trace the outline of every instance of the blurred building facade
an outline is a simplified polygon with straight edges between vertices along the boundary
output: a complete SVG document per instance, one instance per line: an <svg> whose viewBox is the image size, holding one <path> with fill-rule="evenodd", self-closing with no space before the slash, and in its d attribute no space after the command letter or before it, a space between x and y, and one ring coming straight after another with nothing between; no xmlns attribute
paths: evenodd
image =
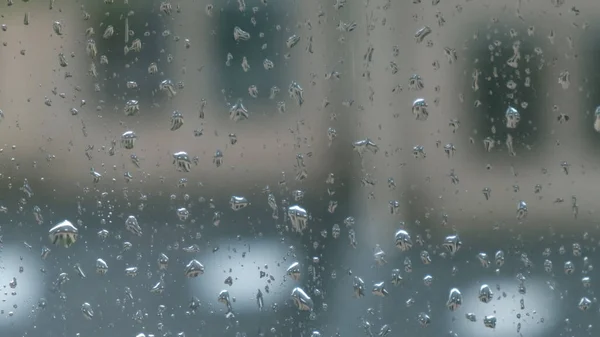
<svg viewBox="0 0 600 337"><path fill-rule="evenodd" d="M0 94L3 146L4 238L35 252L45 245L48 226L65 218L80 222L82 244L68 250L54 249L38 275L38 254L23 255L35 262L34 275L45 283L19 306L33 309L32 319L11 325L15 332L32 331L47 335L83 333L90 335L150 333L300 335L316 329L327 335L374 335L387 323L395 333L422 333L416 319L418 312L430 313L433 332L492 333L482 327L455 323L444 302L451 287L478 288L473 280L481 274L475 256L480 251L504 250L517 257L528 253L539 267L543 248L568 245L595 228L595 185L590 183L596 171L594 117L593 24L597 9L589 0L555 7L552 3L494 1L330 2L231 2L183 1L178 3L130 1L126 4L90 1L75 5L22 2L0 5L5 30L0 36ZM540 270L528 274L534 287L526 298L540 313L524 331L531 334L561 334L556 318L569 314L571 309L553 310L559 300L543 291ZM311 231L302 235L288 233L283 210L274 220L264 190L267 185L279 202L300 203L311 213ZM295 259L311 268L300 285L309 290L315 302L314 314L297 312L288 299L294 285L281 271ZM494 307L507 329L498 332L508 335L516 330L513 308L520 297L513 277L523 266L508 262L503 274L512 302ZM394 247L393 233L402 227L425 239L426 245L401 254ZM442 259L440 244L445 236L459 232L464 244L462 256ZM207 277L182 284L183 266L196 256L207 266ZM162 296L149 291L161 278L155 262L162 251L171 258ZM195 160L190 173L178 172L172 164L172 153L185 150ZM413 262L413 273L404 273L405 285L394 288L389 283L392 268L403 268L407 257ZM218 289L228 289L235 298L235 318L225 318L226 307L217 301ZM137 238L124 231L123 222L132 213L144 224L145 236ZM233 214L227 204L232 195L247 196L253 207ZM233 123L228 110L241 98L251 118ZM504 114L509 105L520 110L521 120L516 130L506 129ZM425 98L429 113L427 121L416 120L411 110L414 99ZM380 150L358 155L351 143L369 138ZM138 137L133 151L119 145L122 132L134 130ZM106 259L115 275L95 276L94 263L100 257ZM70 276L71 288L52 292L53 282L65 270ZM355 275L367 283L367 298L352 298ZM85 322L78 309L83 302L93 302L97 317ZM371 285L384 280L391 295L381 298L369 294ZM140 101L140 113L127 117L122 110L131 98ZM171 115L177 109L186 120L181 128L171 132ZM517 203L526 200L530 215L523 221L516 221ZM303 105L287 91L293 81L303 87ZM158 88L165 79L177 85L173 98ZM93 60L85 53L89 38L94 40L99 54ZM387 264L377 266L374 255L378 247L385 251ZM233 39L236 25L250 34L249 41ZM141 268L137 279L130 279L121 271L130 266ZM192 214L189 220L179 221L176 210L185 206ZM426 249L433 257L432 265L422 265L419 254ZM141 52L123 50L138 37L142 43ZM89 277L81 280L72 267L81 263ZM343 228L339 240L330 238L334 223ZM40 207L44 223L35 225L34 205ZM414 146L423 146L427 158L414 158ZM432 31L420 41L414 34L426 26ZM17 274L5 259L5 280ZM112 233L106 241L95 234L104 227ZM266 304L260 311L255 299L259 289ZM432 274L435 284L427 288L420 279ZM215 151L223 152L223 166L214 164ZM414 74L423 80L423 89L409 82ZM483 143L489 136L496 146L488 153ZM515 157L510 155L505 141L511 135ZM114 37L102 37L109 24L115 28ZM285 44L293 34L301 38L294 47ZM294 200L293 190L304 190L304 200ZM62 22L62 36L53 31L54 21ZM195 244L201 249L193 254L181 249ZM34 192L30 197L22 188L25 179ZM66 56L68 67L59 66L59 52ZM215 211L222 215L220 226L213 226ZM356 234L356 249L348 238L351 228ZM443 152L446 143L455 146L450 156ZM249 95L250 86L257 86L258 98ZM573 215L572 196L576 197L577 219ZM304 180L295 179L304 168L308 174ZM493 282L493 270L480 281ZM155 75L147 71L153 62L158 66ZM235 276L232 287L224 283L229 275ZM328 210L331 200L338 203L334 213ZM90 169L103 175L96 183ZM348 216L355 218L353 227L344 223ZM325 184L330 173L336 178L334 184ZM273 62L275 68L265 69L265 59ZM489 201L484 198L483 188L491 190ZM40 295L49 303L40 310ZM195 295L202 304L193 311ZM159 304L169 308L161 317ZM135 81L138 87L128 88L127 81ZM126 40L125 22L132 33ZM561 280L567 293L571 283ZM399 201L392 213L390 202ZM274 86L280 93L270 98Z"/></svg>

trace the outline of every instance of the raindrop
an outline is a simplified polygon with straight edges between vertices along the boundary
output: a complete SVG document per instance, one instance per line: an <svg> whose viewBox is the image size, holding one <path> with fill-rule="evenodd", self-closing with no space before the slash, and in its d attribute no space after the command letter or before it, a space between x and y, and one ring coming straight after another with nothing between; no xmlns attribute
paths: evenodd
<svg viewBox="0 0 600 337"><path fill-rule="evenodd" d="M418 98L413 102L412 107L412 112L416 119L417 120L424 121L428 119L429 114L428 110L428 106L426 102L423 98Z"/></svg>
<svg viewBox="0 0 600 337"><path fill-rule="evenodd" d="M125 224L125 228L130 232L138 236L142 236L142 230L135 216L131 215L126 219Z"/></svg>
<svg viewBox="0 0 600 337"><path fill-rule="evenodd" d="M238 196L232 196L230 200L230 207L232 210L237 211L247 207L249 204L248 200L244 197Z"/></svg>
<svg viewBox="0 0 600 337"><path fill-rule="evenodd" d="M517 209L516 216L518 220L521 220L527 217L528 211L527 205L525 201L520 201L517 206Z"/></svg>
<svg viewBox="0 0 600 337"><path fill-rule="evenodd" d="M293 262L287 269L287 275L291 277L292 279L296 281L300 280L301 275L300 264L297 262Z"/></svg>
<svg viewBox="0 0 600 337"><path fill-rule="evenodd" d="M402 251L408 251L411 247L412 249L413 243L410 235L407 231L403 230L398 230L395 235L395 245Z"/></svg>
<svg viewBox="0 0 600 337"><path fill-rule="evenodd" d="M430 316L423 312L422 312L418 314L417 319L417 320L422 327L426 327L430 325L431 321L431 320Z"/></svg>
<svg viewBox="0 0 600 337"><path fill-rule="evenodd" d="M288 207L288 216L292 224L292 229L298 233L302 233L307 227L308 218L308 214L306 210L298 205Z"/></svg>
<svg viewBox="0 0 600 337"><path fill-rule="evenodd" d="M295 99L297 102L300 107L304 103L303 90L301 86L297 83L296 82L292 82L289 87L288 91L290 98Z"/></svg>
<svg viewBox="0 0 600 337"><path fill-rule="evenodd" d="M575 271L575 267L573 262L571 261L566 261L564 265L564 271L566 275L570 275L574 273Z"/></svg>
<svg viewBox="0 0 600 337"><path fill-rule="evenodd" d="M94 316L94 312L91 305L87 302L82 304L81 309L83 315L86 319L91 320Z"/></svg>
<svg viewBox="0 0 600 337"><path fill-rule="evenodd" d="M178 130L184 123L184 119L182 113L176 110L172 113L170 124L170 130L173 131Z"/></svg>
<svg viewBox="0 0 600 337"><path fill-rule="evenodd" d="M495 316L491 315L489 316L485 316L483 320L484 325L485 327L494 329L496 326L496 324L497 320Z"/></svg>
<svg viewBox="0 0 600 337"><path fill-rule="evenodd" d="M409 89L414 90L416 91L421 90L424 88L423 80L422 79L419 75L415 74L414 74L410 77L408 87L409 85Z"/></svg>
<svg viewBox="0 0 600 337"><path fill-rule="evenodd" d="M587 311L591 306L592 305L592 301L586 297L582 297L579 302L578 305L579 309L583 311Z"/></svg>
<svg viewBox="0 0 600 337"><path fill-rule="evenodd" d="M360 277L356 276L354 278L353 284L354 296L355 298L359 298L364 297L365 293L364 292L365 290L365 286L364 282Z"/></svg>
<svg viewBox="0 0 600 337"><path fill-rule="evenodd" d="M67 248L77 241L78 235L78 229L70 222L68 220L64 220L64 221L51 228L49 231L49 237L53 244L57 245L61 245Z"/></svg>
<svg viewBox="0 0 600 337"><path fill-rule="evenodd" d="M238 100L235 104L230 107L229 113L230 119L236 122L240 120L244 120L249 118L249 114L248 111L243 104L241 99L238 99Z"/></svg>
<svg viewBox="0 0 600 337"><path fill-rule="evenodd" d="M135 142L137 138L136 134L132 131L127 131L121 135L121 146L126 149L131 150L129 149L133 149Z"/></svg>
<svg viewBox="0 0 600 337"><path fill-rule="evenodd" d="M286 46L289 48L291 48L297 45L300 40L300 37L296 35L291 35L286 41Z"/></svg>
<svg viewBox="0 0 600 337"><path fill-rule="evenodd" d="M124 112L126 116L132 116L138 113L140 109L139 106L139 102L136 100L131 99L133 100L127 100L124 110Z"/></svg>
<svg viewBox="0 0 600 337"><path fill-rule="evenodd" d="M293 289L291 296L294 303L297 309L301 311L312 311L314 304L311 298L306 294L304 290L298 287L297 287Z"/></svg>
<svg viewBox="0 0 600 337"><path fill-rule="evenodd" d="M452 255L453 255L459 250L462 245L462 243L458 235L451 235L447 236L442 244L443 247Z"/></svg>
<svg viewBox="0 0 600 337"><path fill-rule="evenodd" d="M506 111L505 113L506 123L506 127L510 129L515 129L518 125L520 121L520 113L518 112L516 108L509 106Z"/></svg>
<svg viewBox="0 0 600 337"><path fill-rule="evenodd" d="M173 83L170 79L165 79L167 80L163 80L159 85L159 90L164 92L167 93L167 94L169 98L173 98L177 93L175 89L175 85Z"/></svg>
<svg viewBox="0 0 600 337"><path fill-rule="evenodd" d="M422 27L423 28L418 29L414 36L417 43L421 43L432 31L430 27L426 26Z"/></svg>
<svg viewBox="0 0 600 337"><path fill-rule="evenodd" d="M384 282L379 282L374 284L372 289L372 293L377 296L384 297L388 295L389 294L385 287L385 286Z"/></svg>
<svg viewBox="0 0 600 337"><path fill-rule="evenodd" d="M106 262L102 259L98 258L96 261L96 273L102 275L106 274L108 270L108 266Z"/></svg>
<svg viewBox="0 0 600 337"><path fill-rule="evenodd" d="M397 286L403 283L403 279L401 275L400 269L393 269L391 273L391 281L392 285Z"/></svg>
<svg viewBox="0 0 600 337"><path fill-rule="evenodd" d="M234 27L233 36L235 41L246 41L250 39L251 37L250 33L247 32L237 26Z"/></svg>
<svg viewBox="0 0 600 337"><path fill-rule="evenodd" d="M53 30L55 33L56 34L60 36L61 35L63 35L63 26L61 22L59 21L54 21L53 24Z"/></svg>
<svg viewBox="0 0 600 337"><path fill-rule="evenodd" d="M488 303L492 300L493 296L493 293L490 287L486 284L485 284L480 287L480 288L478 297L480 301L484 303Z"/></svg>
<svg viewBox="0 0 600 337"><path fill-rule="evenodd" d="M204 266L198 261L194 259L195 260L192 260L185 266L184 273L188 278L194 278L199 276L200 275L204 274Z"/></svg>
<svg viewBox="0 0 600 337"><path fill-rule="evenodd" d="M191 170L191 161L187 153L182 151L173 154L173 163L178 171L186 172L190 172Z"/></svg>
<svg viewBox="0 0 600 337"><path fill-rule="evenodd" d="M463 298L462 295L458 289L453 287L450 291L446 305L450 311L455 311L461 307Z"/></svg>

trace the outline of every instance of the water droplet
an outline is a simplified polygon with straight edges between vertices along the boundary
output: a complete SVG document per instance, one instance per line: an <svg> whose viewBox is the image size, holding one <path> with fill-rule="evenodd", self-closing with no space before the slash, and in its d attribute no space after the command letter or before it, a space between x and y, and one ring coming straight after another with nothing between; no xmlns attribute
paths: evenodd
<svg viewBox="0 0 600 337"><path fill-rule="evenodd" d="M426 327L430 325L431 321L431 320L430 316L423 312L422 312L418 314L417 319L417 320L422 327Z"/></svg>
<svg viewBox="0 0 600 337"><path fill-rule="evenodd" d="M400 269L393 269L391 273L391 281L392 285L397 286L401 284L402 284L403 280Z"/></svg>
<svg viewBox="0 0 600 337"><path fill-rule="evenodd" d="M102 259L98 258L96 261L96 273L103 275L107 273L108 269L108 266L106 262Z"/></svg>
<svg viewBox="0 0 600 337"><path fill-rule="evenodd" d="M487 284L483 284L480 288L478 297L480 301L484 303L489 303L492 299L493 297L493 293L491 289Z"/></svg>
<svg viewBox="0 0 600 337"><path fill-rule="evenodd" d="M180 221L186 221L188 218L190 214L190 213L186 208L182 207L183 208L178 208L176 211L176 213Z"/></svg>
<svg viewBox="0 0 600 337"><path fill-rule="evenodd" d="M103 34L103 38L106 39L107 39L111 38L114 34L114 27L112 25L108 25L105 30Z"/></svg>
<svg viewBox="0 0 600 337"><path fill-rule="evenodd" d="M584 276L586 277L583 277L581 281L584 288L588 288L591 287L591 278L588 276Z"/></svg>
<svg viewBox="0 0 600 337"><path fill-rule="evenodd" d="M162 81L159 85L159 90L165 92L168 96L169 98L173 98L177 93L175 89L175 85L174 84L170 79L167 79Z"/></svg>
<svg viewBox="0 0 600 337"><path fill-rule="evenodd" d="M505 113L506 123L506 127L510 129L515 129L518 125L521 119L520 114L517 110L516 108L509 106L506 111Z"/></svg>
<svg viewBox="0 0 600 337"><path fill-rule="evenodd" d="M420 258L423 264L427 265L431 264L432 260L430 255L428 251L425 250L420 253Z"/></svg>
<svg viewBox="0 0 600 337"><path fill-rule="evenodd" d="M94 312L91 305L87 302L82 304L81 309L83 315L86 319L91 320L94 316Z"/></svg>
<svg viewBox="0 0 600 337"><path fill-rule="evenodd" d="M290 98L294 99L296 100L298 105L300 106L304 103L303 90L301 86L297 83L296 82L292 82L289 87L288 91Z"/></svg>
<svg viewBox="0 0 600 337"><path fill-rule="evenodd" d="M191 161L187 153L183 151L181 151L173 154L173 159L174 157L173 163L178 171L186 172L190 172L191 170Z"/></svg>
<svg viewBox="0 0 600 337"><path fill-rule="evenodd" d="M63 26L61 22L59 21L54 21L53 24L53 30L55 33L55 34L59 35L59 36L63 34Z"/></svg>
<svg viewBox="0 0 600 337"><path fill-rule="evenodd" d="M421 43L432 31L430 27L426 26L423 27L417 30L414 36L417 43Z"/></svg>
<svg viewBox="0 0 600 337"><path fill-rule="evenodd" d="M486 200L490 200L489 199L491 196L491 189L489 187L485 187L482 191L482 193L483 193Z"/></svg>
<svg viewBox="0 0 600 337"><path fill-rule="evenodd" d="M368 138L365 138L367 139L357 141L352 144L354 150L358 152L361 157L365 151L368 151L375 154L379 151L379 148L377 144L372 141Z"/></svg>
<svg viewBox="0 0 600 337"><path fill-rule="evenodd" d="M295 46L300 41L300 37L296 35L291 35L286 41L286 46L289 48L291 48Z"/></svg>
<svg viewBox="0 0 600 337"><path fill-rule="evenodd" d="M586 297L582 297L579 302L578 305L579 309L583 311L584 311L588 310L591 306L592 305L592 301Z"/></svg>
<svg viewBox="0 0 600 337"><path fill-rule="evenodd" d="M500 250L498 250L495 254L495 262L498 267L500 267L504 264L505 260L505 255L504 251Z"/></svg>
<svg viewBox="0 0 600 337"><path fill-rule="evenodd" d="M306 210L298 205L288 207L288 216L290 219L292 225L292 229L298 233L302 233L307 227L308 218L308 214Z"/></svg>
<svg viewBox="0 0 600 337"><path fill-rule="evenodd" d="M53 244L57 245L61 245L67 248L77 241L78 237L78 230L69 220L64 220L64 221L51 228L49 231L49 237Z"/></svg>
<svg viewBox="0 0 600 337"><path fill-rule="evenodd" d="M495 316L491 315L484 317L483 322L485 327L494 329L496 326L496 324L497 320Z"/></svg>
<svg viewBox="0 0 600 337"><path fill-rule="evenodd" d="M129 149L133 149L135 142L137 138L136 134L132 131L127 131L121 135L121 146L126 149L131 150Z"/></svg>
<svg viewBox="0 0 600 337"><path fill-rule="evenodd" d="M129 267L125 269L125 275L130 277L134 277L137 276L138 272L138 267ZM130 289L129 291L131 291Z"/></svg>
<svg viewBox="0 0 600 337"><path fill-rule="evenodd" d="M569 71L562 71L559 75L558 82L562 87L562 89L566 90L569 88L570 84L570 75Z"/></svg>
<svg viewBox="0 0 600 337"><path fill-rule="evenodd" d="M413 156L418 159L420 158L422 159L426 158L426 154L423 146L419 145L413 147Z"/></svg>
<svg viewBox="0 0 600 337"><path fill-rule="evenodd" d="M168 266L169 260L168 256L163 253L161 253L158 258L157 261L158 268L161 270L166 270Z"/></svg>
<svg viewBox="0 0 600 337"><path fill-rule="evenodd" d="M170 122L170 130L173 131L177 130L183 126L184 122L183 114L179 111L175 110L172 114Z"/></svg>
<svg viewBox="0 0 600 337"><path fill-rule="evenodd" d="M376 295L377 296L384 297L388 295L389 294L385 287L385 283L383 282L377 282L379 283L375 283L372 288L372 294Z"/></svg>
<svg viewBox="0 0 600 337"><path fill-rule="evenodd" d="M132 116L138 113L140 109L139 106L139 102L136 100L131 99L133 100L127 100L124 110L124 112L126 116Z"/></svg>
<svg viewBox="0 0 600 337"><path fill-rule="evenodd" d="M462 304L463 299L462 295L458 289L453 287L450 291L446 305L450 311L455 311L459 309Z"/></svg>
<svg viewBox="0 0 600 337"><path fill-rule="evenodd" d="M86 52L90 58L94 59L97 55L97 47L95 42L93 39L89 39L87 42L86 47Z"/></svg>
<svg viewBox="0 0 600 337"><path fill-rule="evenodd" d="M449 158L453 156L456 152L456 148L455 147L452 143L449 143L444 146L444 151Z"/></svg>
<svg viewBox="0 0 600 337"><path fill-rule="evenodd" d="M544 262L544 268L547 273L551 273L553 268L553 264L551 260L546 259Z"/></svg>
<svg viewBox="0 0 600 337"><path fill-rule="evenodd" d="M484 268L488 268L491 262L488 256L485 252L480 252L477 256L477 257L481 264Z"/></svg>
<svg viewBox="0 0 600 337"><path fill-rule="evenodd" d="M240 120L244 120L249 118L249 114L247 109L245 107L242 102L242 99L238 99L236 103L232 105L229 111L229 115L231 120L236 122Z"/></svg>
<svg viewBox="0 0 600 337"><path fill-rule="evenodd" d="M413 102L412 107L412 112L416 119L417 120L424 121L428 119L429 114L428 110L428 106L426 102L423 98L418 98Z"/></svg>
<svg viewBox="0 0 600 337"><path fill-rule="evenodd" d="M462 245L462 243L458 235L451 235L447 236L442 244L443 247L452 255L453 255L459 250Z"/></svg>
<svg viewBox="0 0 600 337"><path fill-rule="evenodd" d="M314 304L311 298L305 293L303 289L297 287L295 288L294 288L291 294L292 299L297 309L303 311L312 311Z"/></svg>
<svg viewBox="0 0 600 337"><path fill-rule="evenodd" d="M516 216L518 220L521 220L527 217L528 211L527 205L525 201L520 201L517 206L517 209Z"/></svg>
<svg viewBox="0 0 600 337"><path fill-rule="evenodd" d="M421 77L419 75L415 74L414 74L410 77L408 87L409 85L409 89L417 91L422 90L424 87L423 81Z"/></svg>
<svg viewBox="0 0 600 337"><path fill-rule="evenodd" d="M359 298L364 297L365 293L364 292L365 290L365 286L364 282L360 277L356 276L354 278L353 284L354 296L355 298Z"/></svg>
<svg viewBox="0 0 600 337"><path fill-rule="evenodd" d="M338 224L334 224L332 227L332 237L335 239L339 238L339 237L341 233L341 229L339 225Z"/></svg>
<svg viewBox="0 0 600 337"><path fill-rule="evenodd" d="M142 230L135 216L131 215L125 220L125 226L126 230L127 230L135 235L140 236L142 235Z"/></svg>
<svg viewBox="0 0 600 337"><path fill-rule="evenodd" d="M217 168L223 165L224 160L223 155L223 154L220 150L216 150L213 156L213 162Z"/></svg>
<svg viewBox="0 0 600 337"><path fill-rule="evenodd" d="M298 281L300 280L301 274L300 264L297 262L293 262L287 269L287 275L290 276L293 280Z"/></svg>
<svg viewBox="0 0 600 337"><path fill-rule="evenodd" d="M564 265L564 271L566 275L570 275L574 273L575 271L575 266L573 262L571 261L566 261Z"/></svg>
<svg viewBox="0 0 600 337"><path fill-rule="evenodd" d="M189 278L194 278L199 276L200 275L204 274L204 266L198 261L194 259L193 259L185 266L184 271L185 276Z"/></svg>
<svg viewBox="0 0 600 337"><path fill-rule="evenodd" d="M250 39L251 37L250 33L247 32L237 26L234 27L233 36L235 41L246 41Z"/></svg>
<svg viewBox="0 0 600 337"><path fill-rule="evenodd" d="M241 196L232 196L230 200L230 208L235 211L237 211L247 207L250 204L246 198Z"/></svg>
<svg viewBox="0 0 600 337"><path fill-rule="evenodd" d="M407 231L403 230L398 230L395 235L395 245L402 251L408 251L413 246L413 242L410 235Z"/></svg>

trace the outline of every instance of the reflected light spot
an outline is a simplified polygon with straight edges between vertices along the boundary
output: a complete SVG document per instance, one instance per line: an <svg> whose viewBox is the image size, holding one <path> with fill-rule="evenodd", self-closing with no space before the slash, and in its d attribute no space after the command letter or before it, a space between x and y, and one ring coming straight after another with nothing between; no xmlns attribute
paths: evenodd
<svg viewBox="0 0 600 337"><path fill-rule="evenodd" d="M0 304L0 317L9 319L0 319L0 328L10 327L18 327L27 325L31 325L32 307L36 307L39 300L43 295L44 289L40 269L42 266L41 258L32 251L23 246L13 245L7 245L2 248L2 252L0 256L0 285L2 288ZM13 278L16 278L16 287L12 287ZM20 270L22 266L22 273Z"/></svg>
<svg viewBox="0 0 600 337"><path fill-rule="evenodd" d="M281 303L290 297L291 292L296 283L290 278L285 276L288 265L293 262L289 256L286 262L282 260L287 254L286 248L277 241L263 240L250 243L243 241L236 242L226 241L218 243L219 250L215 253L209 252L196 258L205 265L206 273L195 279L190 279L192 296L197 296L200 300L209 302L225 314L226 310L225 305L217 301L219 294L222 290L227 290L231 296L233 313L258 312L257 295L259 288L263 295L264 306L262 311L271 310L270 306L277 302ZM233 282L230 287L225 281L230 276Z"/></svg>
<svg viewBox="0 0 600 337"><path fill-rule="evenodd" d="M486 304L480 301L478 297L480 288L483 283L472 284L466 287L459 288L463 296L462 306L455 312L446 311L451 329L460 336L529 336L533 337L546 335L553 329L558 322L561 312L556 309L561 307L561 302L559 298L552 296L553 292L542 279L529 279L525 281L526 293L523 295L518 292L518 282L513 278L504 278L506 279L492 281L488 284L494 293L493 300ZM485 327L483 321L485 316L494 315L497 320L495 329ZM477 322L471 322L465 316L468 312L476 314ZM521 299L523 299L524 309L521 309ZM520 332L516 331L520 322ZM500 284L500 290L497 289L496 284Z"/></svg>

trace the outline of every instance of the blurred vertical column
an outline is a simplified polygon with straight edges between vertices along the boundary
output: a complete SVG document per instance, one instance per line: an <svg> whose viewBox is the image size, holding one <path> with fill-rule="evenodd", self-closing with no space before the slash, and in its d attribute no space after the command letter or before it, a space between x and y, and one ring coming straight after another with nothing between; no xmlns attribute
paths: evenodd
<svg viewBox="0 0 600 337"><path fill-rule="evenodd" d="M371 318L362 318L349 324L345 323L349 317L364 317L367 308L381 303L379 297L370 294L373 284L383 281L390 287L389 280L391 265L379 266L375 259L376 249L381 249L387 254L382 259L394 264L395 254L393 236L401 221L405 220L406 202L403 198L403 189L409 187L403 182L402 169L407 153L407 137L405 133L411 128L406 123L412 119L410 108L410 91L406 88L415 63L419 56L419 51L415 48L414 33L418 27L414 26L407 4L397 4L386 1L370 1L365 2L349 2L328 19L341 24L356 22L357 26L354 31L340 34L345 38L341 47L345 52L344 59L352 87L345 90L346 100L352 100L351 139L347 146L354 147L351 163L353 170L351 182L351 208L347 215L354 217L355 224L342 224L343 232L339 248L345 258L340 262L345 269L343 278L332 294L335 306L345 308L336 311L332 326L342 335L358 335ZM353 299L353 277L360 277L365 283L365 299ZM378 151L361 149L355 142L370 141L376 144ZM334 41L335 33L328 36L332 45L341 41ZM355 243L350 237L355 232ZM370 329L380 329L374 325ZM355 301L362 301L360 306Z"/></svg>
<svg viewBox="0 0 600 337"><path fill-rule="evenodd" d="M15 145L15 151L9 155L15 157L12 162L4 167L4 173L8 175L16 173L17 165L22 176L32 174L32 163L57 150L58 143L63 147L70 139L70 133L79 131L80 125L71 119L69 111L83 94L76 90L85 74L86 62L85 50L80 39L74 37L84 32L79 23L79 13L75 6L69 6L60 11L56 9L49 9L48 2L16 2L10 7L6 1L0 3L1 21L7 29L0 32L0 108L3 112L3 144ZM59 161L54 166L61 170L68 169L66 163ZM64 67L60 65L59 55L64 56ZM51 175L54 170L48 170L46 174ZM53 22L63 22L59 27ZM55 33L59 28L62 35Z"/></svg>
<svg viewBox="0 0 600 337"><path fill-rule="evenodd" d="M198 142L179 142L200 158L200 164L193 168L194 176L204 180L203 191L222 201L216 207L224 213L222 227L208 229L215 241L219 238L225 242L235 235L241 235L254 245L262 239L264 245L279 248L298 247L293 253L303 265L314 241L329 219L323 186L329 173L333 172L336 176L346 174L346 166L336 164L336 142L329 146L328 127L335 103L327 104L333 85L326 80L326 70L332 67L328 47L320 37L324 30L316 2L237 1L227 2L189 2L180 15L182 27L203 33L192 35L190 48L182 51L181 66L186 68L186 88L181 94L186 96L184 110L193 112L192 119ZM262 289L265 307L261 312L254 303L237 305L236 309L255 319L246 321L240 329L266 331L281 317L297 310L281 304L286 301L296 283L291 279L281 284L269 283L269 292L264 289L264 281L237 283L231 292L245 298L255 297L257 288ZM281 207L297 203L313 215L305 234L294 233ZM251 215L245 212L231 214L223 202L232 195L246 196L253 205ZM280 217L274 219L263 190L267 185L276 198ZM269 251L269 256L256 257L257 261L271 261L272 256L284 256L283 251ZM211 160L218 149L223 155L223 166L219 167ZM294 198L293 189L305 192L304 198ZM270 310L274 302L281 305L277 312ZM252 226L235 226L250 221L254 222ZM239 116L231 116L231 109L237 109ZM261 232L259 238L251 239L255 231ZM177 140L171 139L166 144L175 145ZM303 281L309 283L308 275Z"/></svg>

